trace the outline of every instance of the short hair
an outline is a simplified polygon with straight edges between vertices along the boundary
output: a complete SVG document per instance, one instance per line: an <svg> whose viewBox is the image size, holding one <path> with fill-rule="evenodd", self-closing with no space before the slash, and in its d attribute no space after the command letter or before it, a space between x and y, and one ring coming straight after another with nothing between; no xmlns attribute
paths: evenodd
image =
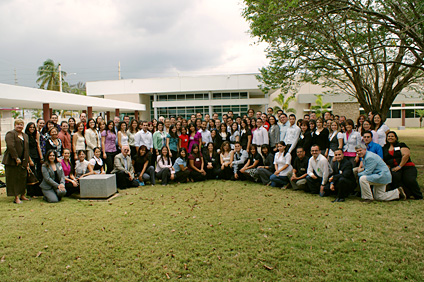
<svg viewBox="0 0 424 282"><path fill-rule="evenodd" d="M300 149L303 151L305 151L303 147L298 147L297 146L296 151Z"/></svg>
<svg viewBox="0 0 424 282"><path fill-rule="evenodd" d="M290 114L289 117L294 117L296 120L296 115L294 114Z"/></svg>
<svg viewBox="0 0 424 282"><path fill-rule="evenodd" d="M62 121L61 124L62 127L63 125L64 124L68 124L68 122L66 121Z"/></svg>
<svg viewBox="0 0 424 282"><path fill-rule="evenodd" d="M312 148L313 147L318 147L319 151L321 149L319 145L318 144L314 144L310 147Z"/></svg>
<svg viewBox="0 0 424 282"><path fill-rule="evenodd" d="M367 147L365 144L359 144L355 146L355 150L360 149L365 149L366 151Z"/></svg>
<svg viewBox="0 0 424 282"><path fill-rule="evenodd" d="M373 133L370 131L362 131L361 134L361 136L364 136L366 134L370 134L371 136L372 137L373 137Z"/></svg>
<svg viewBox="0 0 424 282"><path fill-rule="evenodd" d="M20 124L24 124L24 121L23 120L18 118L18 120L17 118L14 122L14 125Z"/></svg>
<svg viewBox="0 0 424 282"><path fill-rule="evenodd" d="M283 112L280 116L281 117L282 116L286 116L287 118L287 114Z"/></svg>
<svg viewBox="0 0 424 282"><path fill-rule="evenodd" d="M279 141L277 144L284 146L286 146L285 142L283 141Z"/></svg>

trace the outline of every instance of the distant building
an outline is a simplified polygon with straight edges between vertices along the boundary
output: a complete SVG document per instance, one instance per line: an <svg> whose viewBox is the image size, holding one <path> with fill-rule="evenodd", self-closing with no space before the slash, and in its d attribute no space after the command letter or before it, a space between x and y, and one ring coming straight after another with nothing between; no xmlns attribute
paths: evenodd
<svg viewBox="0 0 424 282"><path fill-rule="evenodd" d="M183 76L164 78L130 79L86 82L87 96L96 96L109 99L144 104L146 105L146 111L141 113L141 119L151 120L160 116L180 116L187 117L200 111L203 115L217 113L221 116L231 110L236 115L245 114L249 108L259 111L265 111L269 106L273 107L278 105L272 100L280 93L279 89L268 94L264 94L258 87L260 83L256 78L256 74L234 74L226 75ZM415 114L415 109L424 109L424 102L417 93L403 93L398 96L388 114L387 124L392 127L404 125L408 127L419 127L419 119ZM318 85L304 84L300 88L295 101L289 105L296 110L298 118L303 118L303 114L311 112L311 106L315 104L316 95L323 94L327 90ZM343 115L356 121L361 109L358 103L345 94L338 95L324 95L323 100L332 104L331 110L334 114Z"/></svg>

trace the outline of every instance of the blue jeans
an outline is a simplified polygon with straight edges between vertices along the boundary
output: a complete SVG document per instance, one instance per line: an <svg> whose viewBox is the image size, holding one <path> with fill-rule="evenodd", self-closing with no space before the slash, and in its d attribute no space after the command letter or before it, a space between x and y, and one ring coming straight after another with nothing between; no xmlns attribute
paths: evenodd
<svg viewBox="0 0 424 282"><path fill-rule="evenodd" d="M289 180L287 176L277 176L274 174L273 173L270 177L271 185L273 187L281 187L288 184L289 182Z"/></svg>

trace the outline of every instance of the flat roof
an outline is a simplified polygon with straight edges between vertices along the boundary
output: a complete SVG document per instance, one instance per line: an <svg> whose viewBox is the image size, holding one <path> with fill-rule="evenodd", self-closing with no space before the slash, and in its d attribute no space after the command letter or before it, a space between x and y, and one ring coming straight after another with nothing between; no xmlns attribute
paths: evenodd
<svg viewBox="0 0 424 282"><path fill-rule="evenodd" d="M87 110L87 107L92 107L92 110L102 112L118 109L122 112L145 111L147 107L143 104L141 104L121 101L87 96L40 89L4 84L0 84L0 107L9 107L35 109L42 109L44 103L48 103L50 108L68 110Z"/></svg>
<svg viewBox="0 0 424 282"><path fill-rule="evenodd" d="M258 86L261 83L256 79L257 72L253 74L240 74L218 75L186 76L156 78L134 79L111 80L86 82L87 91L87 95L91 96L106 95L144 94L179 93L199 92L218 91L254 91L262 94Z"/></svg>

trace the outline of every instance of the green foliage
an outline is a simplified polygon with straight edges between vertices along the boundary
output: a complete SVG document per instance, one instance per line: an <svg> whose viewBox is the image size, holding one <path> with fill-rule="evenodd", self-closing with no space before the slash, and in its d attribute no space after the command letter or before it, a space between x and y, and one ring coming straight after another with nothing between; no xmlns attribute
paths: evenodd
<svg viewBox="0 0 424 282"><path fill-rule="evenodd" d="M277 97L272 100L278 103L280 107L275 106L274 110L277 111L280 109L284 111L282 112L288 113L288 112L296 114L296 110L293 108L289 108L289 103L292 101L296 101L296 100L295 96L290 96L286 99L284 94L282 93L280 93Z"/></svg>
<svg viewBox="0 0 424 282"><path fill-rule="evenodd" d="M415 111L417 115L419 115L420 124L420 128L422 127L422 123L424 116L424 110L422 109L418 110Z"/></svg>
<svg viewBox="0 0 424 282"><path fill-rule="evenodd" d="M324 112L329 111L327 110L331 108L331 103L328 103L324 104L323 101L323 95L315 95L317 98L315 102L317 104L310 107L315 111L317 117L320 117Z"/></svg>
<svg viewBox="0 0 424 282"><path fill-rule="evenodd" d="M22 111L20 110L12 110L11 113L12 113L12 117L15 119L20 118L22 118Z"/></svg>
<svg viewBox="0 0 424 282"><path fill-rule="evenodd" d="M35 119L42 118L43 116L43 110L39 109L34 109L32 112L32 117Z"/></svg>
<svg viewBox="0 0 424 282"><path fill-rule="evenodd" d="M56 91L60 91L59 79L59 64L55 65L54 61L50 59L47 59L43 64L43 65L38 68L37 75L38 76L37 83L39 83L40 89L44 89ZM66 78L67 73L63 71L61 71L62 75L62 88L66 88L68 84L64 81L65 76Z"/></svg>
<svg viewBox="0 0 424 282"><path fill-rule="evenodd" d="M335 1L331 0L321 1L313 1L245 0L244 16L250 24L251 34L260 41L268 43L267 56L270 62L268 66L261 69L260 79L264 90L275 88L289 89L301 82L309 82L331 88L333 93L345 93L355 98L366 111L376 110L382 113L387 113L395 98L401 91L410 87L422 86L423 70L423 52L406 33L397 33L389 27L378 22L371 16L371 12L367 14L361 13L359 8L355 10L353 6L367 5L365 9L383 14L388 12L383 0L365 1ZM422 1L409 1L414 5L422 6ZM415 16L420 18L420 25L424 20L424 13Z"/></svg>

